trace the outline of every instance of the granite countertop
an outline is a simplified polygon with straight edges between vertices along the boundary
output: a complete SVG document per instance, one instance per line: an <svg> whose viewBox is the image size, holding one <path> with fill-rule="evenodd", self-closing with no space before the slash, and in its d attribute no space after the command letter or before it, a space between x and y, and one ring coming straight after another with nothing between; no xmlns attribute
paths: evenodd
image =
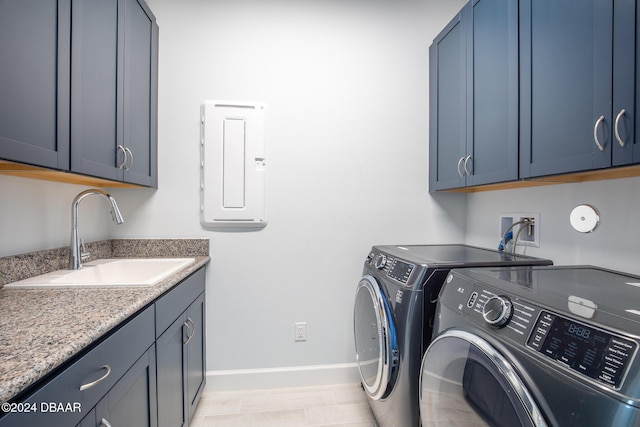
<svg viewBox="0 0 640 427"><path fill-rule="evenodd" d="M153 286L145 287L58 289L0 289L0 402L9 401L28 387L51 372L125 320L154 301L161 295L210 261L208 253L208 241L196 240L189 241L185 240L139 241L127 240L133 247L150 242L152 246L156 243L164 245L160 250L142 251L138 248L128 256L122 248L113 250L105 257L192 257L196 259L193 263ZM187 246L191 242L196 242L197 249L167 251L172 242ZM121 242L110 241L111 248L117 248ZM3 262L11 261L4 257Z"/></svg>

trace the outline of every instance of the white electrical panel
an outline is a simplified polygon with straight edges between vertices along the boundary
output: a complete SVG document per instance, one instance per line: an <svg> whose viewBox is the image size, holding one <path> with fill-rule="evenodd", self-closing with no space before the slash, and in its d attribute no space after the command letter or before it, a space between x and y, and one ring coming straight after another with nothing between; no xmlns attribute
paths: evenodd
<svg viewBox="0 0 640 427"><path fill-rule="evenodd" d="M202 226L216 228L258 228L265 227L267 223L266 210L266 104L229 101L208 101L203 102L201 109L201 220Z"/></svg>

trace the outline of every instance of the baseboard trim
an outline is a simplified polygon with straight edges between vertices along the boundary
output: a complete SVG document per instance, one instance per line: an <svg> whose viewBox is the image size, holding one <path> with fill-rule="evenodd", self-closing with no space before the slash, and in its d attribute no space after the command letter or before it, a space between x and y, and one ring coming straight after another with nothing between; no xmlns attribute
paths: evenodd
<svg viewBox="0 0 640 427"><path fill-rule="evenodd" d="M360 379L357 363L342 364L320 365L256 369L208 371L206 389L211 390L239 390L296 387L336 384L359 383Z"/></svg>

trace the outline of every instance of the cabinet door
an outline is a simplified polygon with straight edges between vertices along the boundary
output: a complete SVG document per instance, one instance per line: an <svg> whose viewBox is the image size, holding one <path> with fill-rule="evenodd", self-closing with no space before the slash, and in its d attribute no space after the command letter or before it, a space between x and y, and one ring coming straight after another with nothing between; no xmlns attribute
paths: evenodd
<svg viewBox="0 0 640 427"><path fill-rule="evenodd" d="M120 34L123 30L124 14L117 14L124 5L124 0L73 0L72 15L71 115L71 171L114 180L121 180L124 172L118 168L118 160L123 161L123 153L116 148L122 143L122 135L118 132L122 119L117 113L121 111L122 91L123 38Z"/></svg>
<svg viewBox="0 0 640 427"><path fill-rule="evenodd" d="M75 426L78 427L95 427L97 423L96 422L96 417L95 408L94 408L84 417L80 423Z"/></svg>
<svg viewBox="0 0 640 427"><path fill-rule="evenodd" d="M466 154L472 156L467 163L468 174L466 181L466 186L509 181L518 179L518 0L473 0L467 16L468 22L467 66L469 95L467 105L468 140Z"/></svg>
<svg viewBox="0 0 640 427"><path fill-rule="evenodd" d="M463 17L466 7L447 26L434 41L429 50L430 74L430 103L429 112L430 116L429 167L429 191L461 187L465 185L464 163L466 152L466 98L467 94L466 83L466 31Z"/></svg>
<svg viewBox="0 0 640 427"><path fill-rule="evenodd" d="M520 177L531 177L600 168L611 165L612 34L613 16L612 0L521 0L520 5L520 65L521 69L520 92L521 119L520 126Z"/></svg>
<svg viewBox="0 0 640 427"><path fill-rule="evenodd" d="M616 0L614 14L613 58L614 62L613 75L613 113L612 166L640 163L640 146L636 134L640 129L640 123L636 113L640 107L640 87L636 82L640 83L640 34L638 30L640 26L639 16L635 0Z"/></svg>
<svg viewBox="0 0 640 427"><path fill-rule="evenodd" d="M70 27L70 0L0 0L0 55L2 59L0 85L0 158L57 169L69 169L69 71L70 51L69 47Z"/></svg>
<svg viewBox="0 0 640 427"><path fill-rule="evenodd" d="M106 425L117 426L157 427L156 372L155 349L153 345L128 371L96 406L96 426L102 426Z"/></svg>
<svg viewBox="0 0 640 427"><path fill-rule="evenodd" d="M190 338L187 345L187 364L186 373L188 414L190 421L193 415L206 381L206 362L205 315L205 294L203 293L199 298L194 301L187 311L187 321L190 325Z"/></svg>
<svg viewBox="0 0 640 427"><path fill-rule="evenodd" d="M157 71L158 29L155 18L146 4L143 0L126 0L124 47L124 103L123 107L124 145L129 151L131 158L127 160L124 169L124 181L149 186L157 187Z"/></svg>
<svg viewBox="0 0 640 427"><path fill-rule="evenodd" d="M157 340L157 390L158 412L158 424L162 427L176 427L188 425L188 414L185 402L185 386L184 367L186 363L186 348L185 343L188 337L187 326L187 315L183 312Z"/></svg>

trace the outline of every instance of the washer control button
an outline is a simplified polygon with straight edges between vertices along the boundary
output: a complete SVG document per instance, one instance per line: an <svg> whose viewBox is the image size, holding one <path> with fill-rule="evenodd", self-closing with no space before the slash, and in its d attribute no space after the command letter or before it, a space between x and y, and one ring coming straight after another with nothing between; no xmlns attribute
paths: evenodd
<svg viewBox="0 0 640 427"><path fill-rule="evenodd" d="M471 295L468 301L467 302L467 307L469 308L473 308L473 307L476 302L478 297L478 293L474 291Z"/></svg>
<svg viewBox="0 0 640 427"><path fill-rule="evenodd" d="M505 296L493 296L487 300L483 308L483 318L488 324L499 327L505 326L511 318L513 311L512 302Z"/></svg>

